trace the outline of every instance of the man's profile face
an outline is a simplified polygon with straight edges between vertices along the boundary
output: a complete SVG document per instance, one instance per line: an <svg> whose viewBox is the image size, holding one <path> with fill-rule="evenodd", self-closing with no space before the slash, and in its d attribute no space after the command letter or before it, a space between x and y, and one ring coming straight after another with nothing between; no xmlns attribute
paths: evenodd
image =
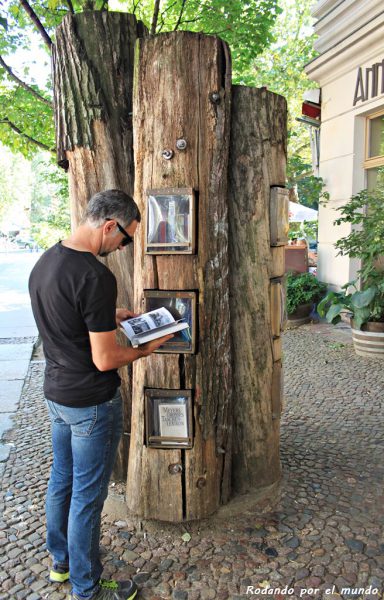
<svg viewBox="0 0 384 600"><path fill-rule="evenodd" d="M103 242L99 252L99 257L106 257L111 253L119 249L123 249L125 247L123 244L125 237L118 229L116 224L112 231L104 236ZM125 231L133 238L139 223L135 220L125 227Z"/></svg>

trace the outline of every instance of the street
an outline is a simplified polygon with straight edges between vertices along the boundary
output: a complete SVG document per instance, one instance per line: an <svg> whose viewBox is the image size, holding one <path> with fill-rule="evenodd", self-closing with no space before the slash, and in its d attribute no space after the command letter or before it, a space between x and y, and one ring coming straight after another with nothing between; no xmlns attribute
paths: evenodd
<svg viewBox="0 0 384 600"><path fill-rule="evenodd" d="M8 338L33 337L37 336L37 331L31 309L28 291L28 277L35 263L42 254L39 252L32 252L24 250L9 252L0 252L0 338Z"/></svg>

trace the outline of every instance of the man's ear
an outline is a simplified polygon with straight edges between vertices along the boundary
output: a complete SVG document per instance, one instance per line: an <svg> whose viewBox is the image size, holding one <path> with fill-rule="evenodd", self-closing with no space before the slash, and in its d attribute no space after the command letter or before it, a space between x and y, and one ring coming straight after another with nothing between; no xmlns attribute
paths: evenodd
<svg viewBox="0 0 384 600"><path fill-rule="evenodd" d="M107 220L103 226L103 230L104 234L108 234L115 230L116 226L116 222L113 220Z"/></svg>

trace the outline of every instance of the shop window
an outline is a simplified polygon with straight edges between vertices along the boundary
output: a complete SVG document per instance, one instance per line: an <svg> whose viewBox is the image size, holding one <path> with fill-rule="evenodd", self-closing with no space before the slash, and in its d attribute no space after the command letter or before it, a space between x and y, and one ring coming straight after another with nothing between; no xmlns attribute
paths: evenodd
<svg viewBox="0 0 384 600"><path fill-rule="evenodd" d="M366 147L364 167L367 171L367 187L370 191L379 185L384 186L384 112L380 112L369 116L366 121Z"/></svg>

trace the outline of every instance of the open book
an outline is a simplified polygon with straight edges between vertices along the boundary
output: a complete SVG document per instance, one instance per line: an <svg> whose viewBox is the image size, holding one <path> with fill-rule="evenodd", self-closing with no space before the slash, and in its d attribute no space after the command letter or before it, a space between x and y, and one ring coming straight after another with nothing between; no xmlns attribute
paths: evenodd
<svg viewBox="0 0 384 600"><path fill-rule="evenodd" d="M166 308L162 307L139 316L122 321L120 325L122 329L134 348L153 340L169 334L189 328L188 323L182 319L176 321L169 311Z"/></svg>

